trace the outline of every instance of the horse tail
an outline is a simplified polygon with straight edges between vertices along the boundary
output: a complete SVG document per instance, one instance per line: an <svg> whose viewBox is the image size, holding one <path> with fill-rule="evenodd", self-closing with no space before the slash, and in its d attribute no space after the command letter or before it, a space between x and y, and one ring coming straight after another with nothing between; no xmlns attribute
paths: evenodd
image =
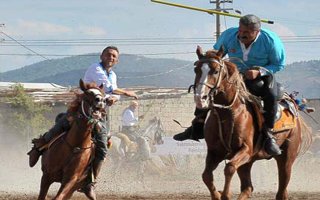
<svg viewBox="0 0 320 200"><path fill-rule="evenodd" d="M298 151L298 155L301 156L305 154L309 149L313 141L312 133L312 129L309 127L301 116L301 114L298 119L298 122L300 122L301 132L301 143Z"/></svg>

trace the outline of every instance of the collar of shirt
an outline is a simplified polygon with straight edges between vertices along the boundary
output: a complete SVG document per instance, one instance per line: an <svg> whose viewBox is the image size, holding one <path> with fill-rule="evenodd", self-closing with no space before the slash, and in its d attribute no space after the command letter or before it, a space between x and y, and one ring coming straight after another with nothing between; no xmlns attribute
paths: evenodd
<svg viewBox="0 0 320 200"><path fill-rule="evenodd" d="M254 43L255 43L257 39L258 39L260 35L260 30L256 37L254 41L250 44L248 48L246 48L244 43L242 43L239 39L237 40L241 43L240 44L242 50L243 56L243 61L248 61L248 55L250 52L251 48L253 44Z"/></svg>
<svg viewBox="0 0 320 200"><path fill-rule="evenodd" d="M101 62L100 63L99 62L100 66L105 73L108 78L112 76L113 72L114 73L112 69L110 69L109 73L103 66Z"/></svg>

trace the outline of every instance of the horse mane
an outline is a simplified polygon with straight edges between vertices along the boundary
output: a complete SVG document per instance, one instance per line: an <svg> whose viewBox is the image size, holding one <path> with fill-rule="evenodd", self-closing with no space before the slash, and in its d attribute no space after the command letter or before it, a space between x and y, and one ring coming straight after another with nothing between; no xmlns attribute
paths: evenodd
<svg viewBox="0 0 320 200"><path fill-rule="evenodd" d="M80 106L81 106L81 102L83 98L84 94L80 89L77 89L74 91L75 97L69 104L68 107L67 112L77 112ZM103 95L105 91L98 87L98 86L95 82L91 82L89 83L84 83L84 85L86 89L90 89L94 88L100 90Z"/></svg>
<svg viewBox="0 0 320 200"><path fill-rule="evenodd" d="M84 94L79 92L80 91L74 91L75 95L75 96L71 102L69 103L67 111L68 113L71 112L69 113L77 112L80 106L81 106L81 102L83 98Z"/></svg>

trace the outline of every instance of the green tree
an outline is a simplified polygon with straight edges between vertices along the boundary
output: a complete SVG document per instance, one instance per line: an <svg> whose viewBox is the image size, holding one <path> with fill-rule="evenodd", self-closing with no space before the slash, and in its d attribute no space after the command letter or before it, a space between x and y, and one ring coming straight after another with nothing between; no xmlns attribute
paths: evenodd
<svg viewBox="0 0 320 200"><path fill-rule="evenodd" d="M47 130L50 124L50 120L46 119L45 114L52 110L52 108L44 103L36 102L34 98L26 93L25 90L21 84L17 84L13 86L13 94L7 98L7 101L10 105L12 112L9 112L5 119L10 128L14 132L22 135L31 137L39 134Z"/></svg>

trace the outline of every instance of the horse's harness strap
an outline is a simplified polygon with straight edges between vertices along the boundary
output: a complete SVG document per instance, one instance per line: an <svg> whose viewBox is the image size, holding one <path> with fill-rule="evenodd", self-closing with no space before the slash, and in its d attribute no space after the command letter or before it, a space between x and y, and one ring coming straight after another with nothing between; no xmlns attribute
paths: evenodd
<svg viewBox="0 0 320 200"><path fill-rule="evenodd" d="M229 152L231 152L231 148L230 146L232 136L231 138L230 136L230 140L227 145L225 139L223 136L222 125L221 126L222 122L220 118L220 116L216 109L214 109L213 112L214 115L216 115L217 119L219 133L219 137L221 142L225 149Z"/></svg>
<svg viewBox="0 0 320 200"><path fill-rule="evenodd" d="M217 88L219 88L220 85L222 80L222 70L226 69L225 68L225 63L217 60L218 59L200 59L199 62L205 63L214 62L218 64L219 64L220 68L219 73L217 84L214 86L209 87L207 83L205 83L206 86L210 88L210 92L209 92L212 104L210 104L214 107L226 109L230 109L234 104L238 96L239 90L238 88L236 92L236 93L230 105L226 105L216 104L214 103L213 98L215 92Z"/></svg>
<svg viewBox="0 0 320 200"><path fill-rule="evenodd" d="M230 109L234 104L238 96L239 92L239 90L237 90L235 95L231 103L232 104L227 105L215 104L212 100L212 105L211 103L212 107L213 107L225 109Z"/></svg>
<svg viewBox="0 0 320 200"><path fill-rule="evenodd" d="M93 142L91 142L91 145L87 147L81 147L75 146L77 147L72 146L68 141L63 138L65 137L62 137L62 140L69 146L73 153L79 153L88 149L91 149L93 146Z"/></svg>

